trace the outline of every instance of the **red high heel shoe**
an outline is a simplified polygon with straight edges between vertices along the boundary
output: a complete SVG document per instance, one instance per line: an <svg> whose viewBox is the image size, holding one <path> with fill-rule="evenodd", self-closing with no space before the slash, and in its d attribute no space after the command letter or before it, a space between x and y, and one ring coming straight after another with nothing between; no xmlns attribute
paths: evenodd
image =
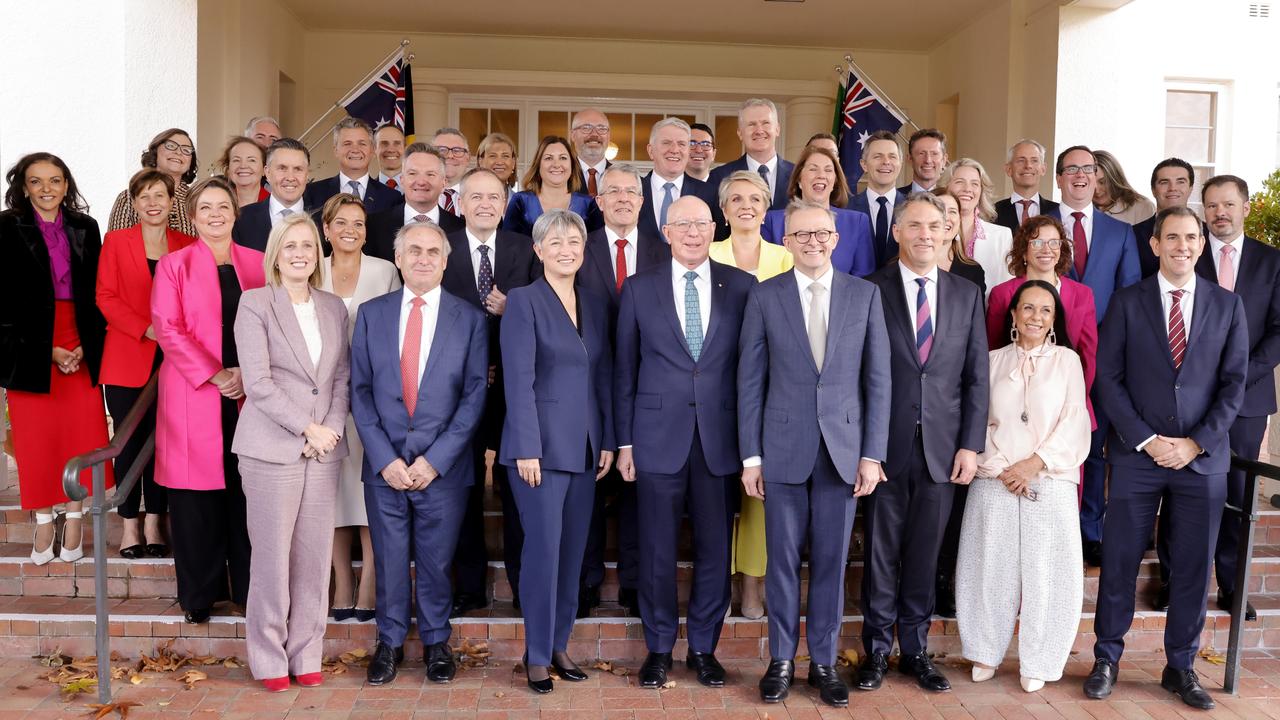
<svg viewBox="0 0 1280 720"><path fill-rule="evenodd" d="M296 675L296 680L298 684L304 687L313 687L320 686L323 682L323 677L321 672L313 672Z"/></svg>
<svg viewBox="0 0 1280 720"><path fill-rule="evenodd" d="M275 693L289 690L290 683L289 676L273 678L264 679L261 681L266 691Z"/></svg>

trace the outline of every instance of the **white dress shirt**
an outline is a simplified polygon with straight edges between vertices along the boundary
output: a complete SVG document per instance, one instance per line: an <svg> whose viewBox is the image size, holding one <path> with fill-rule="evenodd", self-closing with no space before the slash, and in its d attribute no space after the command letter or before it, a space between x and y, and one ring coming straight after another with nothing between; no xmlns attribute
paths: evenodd
<svg viewBox="0 0 1280 720"><path fill-rule="evenodd" d="M1066 240L1071 241L1074 236L1074 227L1076 220L1073 215L1074 212L1080 212L1084 215L1080 220L1083 227L1086 240L1086 249L1091 249L1092 243L1092 219L1095 207L1090 203L1084 208L1077 210L1063 203L1059 207L1059 212L1066 234Z"/></svg>
<svg viewBox="0 0 1280 720"><path fill-rule="evenodd" d="M933 188L927 188L921 185L913 179L908 194L913 194L921 192L931 192Z"/></svg>
<svg viewBox="0 0 1280 720"><path fill-rule="evenodd" d="M1026 197L1020 196L1017 192L1013 192L1010 197L1010 201L1015 212L1015 215L1021 222L1023 214L1021 202L1025 200L1030 201L1031 204L1027 207L1026 216L1029 219L1041 214L1041 196L1037 193L1032 197Z"/></svg>
<svg viewBox="0 0 1280 720"><path fill-rule="evenodd" d="M870 216L873 233L877 231L876 224L877 215L879 211L879 207L878 198L883 197L886 199L887 220L892 226L893 218L893 214L897 193L896 188L891 188L887 193L882 195L869 188L865 192L868 202L868 212Z"/></svg>
<svg viewBox="0 0 1280 720"><path fill-rule="evenodd" d="M1194 297L1197 279L1196 274L1192 273L1188 281L1180 288L1174 285L1164 276L1163 272L1156 272L1157 280L1161 298L1165 326L1166 338L1169 338L1169 317L1172 309L1173 297L1170 292L1180 289L1185 291L1180 300L1180 306L1183 317L1184 331L1185 337L1189 340L1192 324L1192 318L1194 307ZM1136 451L1142 451L1147 444L1158 436L1154 433L1135 447Z"/></svg>
<svg viewBox="0 0 1280 720"><path fill-rule="evenodd" d="M776 154L768 161L764 163L758 162L748 154L746 158L748 170L754 173L759 173L759 168L763 165L768 167L768 181L770 192L770 201L776 193L777 182L778 157Z"/></svg>
<svg viewBox="0 0 1280 720"><path fill-rule="evenodd" d="M445 207L446 198L451 191L453 195L454 213L459 217L463 216L460 208L461 190L461 183L459 183L445 188L438 197L437 204L439 208L444 209Z"/></svg>
<svg viewBox="0 0 1280 720"><path fill-rule="evenodd" d="M935 265L926 275L919 275L899 260L899 267L903 284L908 316L912 321L913 330L917 311L916 304L919 286L916 280L922 277L927 279L925 286L926 297L928 301L933 332L936 334L938 309L937 302L938 269Z"/></svg>
<svg viewBox="0 0 1280 720"><path fill-rule="evenodd" d="M620 238L627 240L624 250L627 277L634 275L637 270L636 266L638 255L637 245L638 239L638 228L633 227L627 235L623 236L616 233L613 229L606 226L606 237L610 256L611 268L616 283L617 254L618 248L615 242Z"/></svg>
<svg viewBox="0 0 1280 720"><path fill-rule="evenodd" d="M310 297L305 303L293 303L292 307L299 325L308 353L314 367L318 367L320 357L322 349L322 340L320 327L314 299Z"/></svg>
<svg viewBox="0 0 1280 720"><path fill-rule="evenodd" d="M805 274L798 268L792 268L797 283L803 316L803 327L807 328L811 312L812 302L812 295L809 288L815 281L827 289L820 299L819 308L823 315L825 324L829 323L829 314L834 270L833 266L828 266L827 270L817 278L812 278ZM803 349L808 351L808 347Z"/></svg>
<svg viewBox="0 0 1280 720"><path fill-rule="evenodd" d="M437 324L441 295L441 287L437 286L421 296L425 300L425 304L420 309L423 318L422 331L418 363L418 370L419 386L425 369ZM399 319L398 332L398 346L402 358L407 325L410 313L413 309L411 302L417 296L407 286L403 286L402 291L402 305Z"/></svg>
<svg viewBox="0 0 1280 720"><path fill-rule="evenodd" d="M683 173L671 180L666 180L655 171L651 173L650 180L653 202L654 219L660 231L662 230L662 222L661 213L666 191L664 187L667 182L673 183L672 195L673 203L681 197L682 185L685 177Z"/></svg>
<svg viewBox="0 0 1280 720"><path fill-rule="evenodd" d="M711 307L710 263L707 258L699 267L691 269L699 276L693 281L694 286L699 298L700 321L704 339L708 330ZM687 281L684 275L691 270L673 259L672 268L673 295L679 327L683 331L686 327L687 318L686 314L685 299Z"/></svg>
<svg viewBox="0 0 1280 720"><path fill-rule="evenodd" d="M304 213L305 211L303 199L300 197L294 205L286 207L272 194L268 199L269 215L272 228L282 219L282 211L289 210L293 213Z"/></svg>
<svg viewBox="0 0 1280 720"><path fill-rule="evenodd" d="M357 182L360 189L359 195L362 200L364 199L368 189L369 175L358 178L351 178L339 171L339 193L351 193L350 182L354 181Z"/></svg>
<svg viewBox="0 0 1280 720"><path fill-rule="evenodd" d="M482 241L468 229L466 231L472 264L473 275L477 290L479 286L479 278L481 254L479 249L480 245L486 245L488 249L488 255L496 285L497 270L496 255L496 229L486 240Z"/></svg>
<svg viewBox="0 0 1280 720"><path fill-rule="evenodd" d="M417 215L424 215L432 222L439 224L441 210L439 206L433 206L429 211L422 213L415 209L406 202L404 206L404 217L403 224L408 224L416 221Z"/></svg>
<svg viewBox="0 0 1280 720"><path fill-rule="evenodd" d="M596 169L596 180L598 188L602 180L605 171L608 165L608 159L602 159L597 165L590 165L583 161L579 160L581 174L584 185L584 193L586 190L586 186L589 181L590 175L589 170Z"/></svg>
<svg viewBox="0 0 1280 720"><path fill-rule="evenodd" d="M1230 245L1235 251L1232 255L1232 262L1235 279L1238 283L1240 270L1242 266L1243 232L1232 240L1224 242L1211 234L1209 236L1209 244L1216 273L1220 268L1222 256L1221 252L1224 246Z"/></svg>

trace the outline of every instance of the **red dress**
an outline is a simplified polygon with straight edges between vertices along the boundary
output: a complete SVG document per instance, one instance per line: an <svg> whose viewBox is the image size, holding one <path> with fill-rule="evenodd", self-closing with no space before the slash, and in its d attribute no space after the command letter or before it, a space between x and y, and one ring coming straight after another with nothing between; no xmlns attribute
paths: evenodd
<svg viewBox="0 0 1280 720"><path fill-rule="evenodd" d="M7 394L16 462L18 468L21 505L23 509L41 509L69 501L63 490L62 476L67 461L74 456L108 445L108 437L104 402L101 387L91 383L88 368L82 364L78 371L68 376L61 372L50 358L51 391L47 394L9 390ZM53 344L72 351L80 345L72 301L58 300L55 306ZM80 476L81 484L92 490L92 473L86 469ZM113 487L113 475L111 463L105 463L106 488Z"/></svg>

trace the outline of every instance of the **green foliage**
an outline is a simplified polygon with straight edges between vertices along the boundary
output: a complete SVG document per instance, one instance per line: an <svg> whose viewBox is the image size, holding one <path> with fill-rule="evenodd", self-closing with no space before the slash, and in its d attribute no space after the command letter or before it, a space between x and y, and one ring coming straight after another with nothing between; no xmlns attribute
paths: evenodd
<svg viewBox="0 0 1280 720"><path fill-rule="evenodd" d="M1262 190L1255 193L1250 200L1250 212L1244 221L1246 235L1280 248L1280 169L1276 169L1264 182Z"/></svg>

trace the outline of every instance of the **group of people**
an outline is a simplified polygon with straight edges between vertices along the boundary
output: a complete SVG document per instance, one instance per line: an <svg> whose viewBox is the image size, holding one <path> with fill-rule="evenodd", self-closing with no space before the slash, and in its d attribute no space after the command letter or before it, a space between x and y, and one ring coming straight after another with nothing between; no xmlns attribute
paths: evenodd
<svg viewBox="0 0 1280 720"><path fill-rule="evenodd" d="M574 114L569 137L544 137L515 192L516 143L495 132L476 149L453 127L406 146L402 131L344 118L332 132L338 175L311 181L309 149L260 117L224 147L218 175L196 182L195 144L177 128L150 142L101 239L66 164L52 153L30 153L10 168L0 231L0 386L7 388L24 508L36 510L33 562L80 558L80 508L61 493L61 463L107 441L106 409L119 421L158 371L159 402L117 460L115 475L128 473L154 427L155 457L121 507L124 557L173 555L185 620L201 624L221 600L245 607L250 669L270 691L318 683L326 618L377 620L369 683L394 681L414 615L429 680L453 679L450 618L488 604L483 522L488 450L503 511L504 566L524 622L528 686L540 694L587 676L566 652L574 623L600 601L606 513L618 514L619 603L642 619L648 653L637 675L641 687L664 686L678 635L677 538L684 515L691 519L693 572L686 614L687 664L702 685L722 687L727 676L715 653L738 573L744 617L768 616L770 663L758 687L765 703L789 696L804 615L809 683L830 706L848 705L848 686L835 670L855 513L863 515L862 646L855 688L879 689L897 642L900 670L931 692L952 687L927 653L931 617L954 614L976 683L993 677L1018 626L1020 680L1028 693L1060 678L1078 629L1085 562L1102 567L1088 697L1109 695L1133 615L1136 574L1157 519L1166 578L1156 602L1167 606L1165 686L1195 708L1214 706L1191 670L1206 612L1207 576L1216 556L1220 604L1231 600L1238 526L1221 520L1224 500L1238 501L1244 485L1229 456L1256 457L1274 401L1273 369L1280 360L1280 253L1242 234L1249 189L1230 174L1203 180L1204 222L1189 207L1195 171L1176 157L1159 163L1150 177L1155 207L1131 189L1114 157L1077 144L1056 155L1058 204L1040 195L1046 148L1031 139L1013 145L1005 167L1014 195L994 202L992 179L976 159L950 159L941 131L871 135L861 148L866 190L850 188L831 135L815 135L794 164L776 154L779 120L770 100L748 99L738 113L744 156L715 167L712 129L665 117L649 133L650 173L605 159L610 122L598 109ZM66 503L60 542L52 508ZM895 187L907 158L913 182Z"/></svg>

